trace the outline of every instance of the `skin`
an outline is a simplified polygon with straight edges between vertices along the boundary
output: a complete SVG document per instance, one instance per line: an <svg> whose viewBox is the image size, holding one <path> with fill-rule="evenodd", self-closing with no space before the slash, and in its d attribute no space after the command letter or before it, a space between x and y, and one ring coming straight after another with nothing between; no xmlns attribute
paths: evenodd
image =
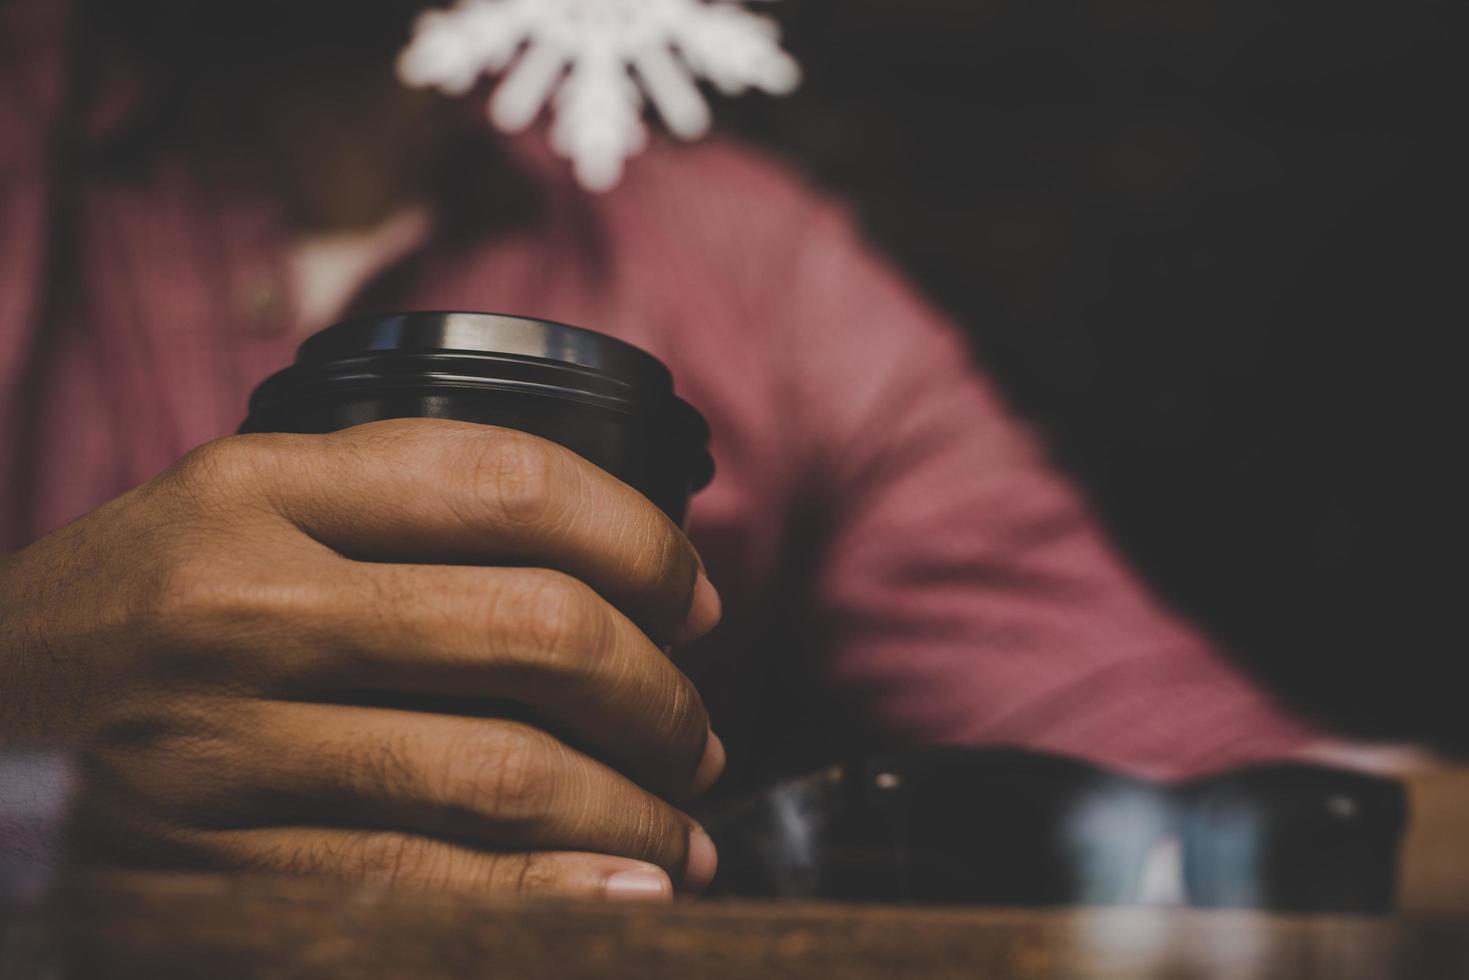
<svg viewBox="0 0 1469 980"><path fill-rule="evenodd" d="M717 860L705 834L673 804L709 787L724 764L698 693L659 647L706 633L719 619L719 600L684 534L642 496L554 443L504 429L443 421L398 419L324 436L250 435L210 442L149 482L0 563L0 738L70 740L85 754L86 788L77 837L90 860L157 866L303 873L461 888L656 899L707 885Z"/></svg>

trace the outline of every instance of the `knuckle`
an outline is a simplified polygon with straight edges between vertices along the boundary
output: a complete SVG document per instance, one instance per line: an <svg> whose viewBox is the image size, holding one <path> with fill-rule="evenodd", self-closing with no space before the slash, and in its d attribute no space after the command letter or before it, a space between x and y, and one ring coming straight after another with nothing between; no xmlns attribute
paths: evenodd
<svg viewBox="0 0 1469 980"><path fill-rule="evenodd" d="M195 625L210 626L241 614L263 612L254 590L238 578L225 572L218 562L202 556L181 556L163 564L153 577L146 601L154 624L167 634L172 627L193 635Z"/></svg>
<svg viewBox="0 0 1469 980"><path fill-rule="evenodd" d="M274 438L267 435L230 436L205 443L186 454L167 472L169 482L187 497L199 504L225 496L230 496L258 483L262 475L275 459Z"/></svg>
<svg viewBox="0 0 1469 980"><path fill-rule="evenodd" d="M348 796L371 799L385 795L389 798L412 797L421 783L416 754L410 738L404 734L370 742L355 751L354 764L345 768L344 777Z"/></svg>
<svg viewBox="0 0 1469 980"><path fill-rule="evenodd" d="M134 621L145 624L160 668L177 671L187 662L212 674L248 668L260 673L263 681L279 680L274 671L289 667L288 659L275 655L288 631L286 627L319 605L309 582L267 578L202 550L195 554L174 556L159 563L137 601L140 607L134 610ZM208 651L234 651L234 655L209 658L201 655Z"/></svg>
<svg viewBox="0 0 1469 980"><path fill-rule="evenodd" d="M430 839L402 833L380 833L363 836L354 854L348 854L348 870L370 879L381 879L391 883L403 881L432 882L446 876L447 870L443 865L441 848Z"/></svg>
<svg viewBox="0 0 1469 980"><path fill-rule="evenodd" d="M540 528L554 521L559 484L568 478L567 469L551 445L543 440L509 430L500 430L490 438L479 435L473 470L473 501L495 522L509 529Z"/></svg>
<svg viewBox="0 0 1469 980"><path fill-rule="evenodd" d="M647 552L645 575L653 589L660 595L676 597L680 604L674 612L675 617L685 613L691 600L697 571L697 565L691 547L683 536L661 519L653 528L654 541Z"/></svg>
<svg viewBox="0 0 1469 980"><path fill-rule="evenodd" d="M431 881L444 873L442 849L431 839L392 831L348 831L316 835L303 840L291 837L265 842L236 843L222 841L214 845L217 857L213 863L247 871L349 880L384 881L390 883Z"/></svg>
<svg viewBox="0 0 1469 980"><path fill-rule="evenodd" d="M535 571L522 576L521 587L505 598L515 609L511 617L520 642L536 662L558 674L571 673L607 642L610 621L602 601L591 588L570 576L548 571Z"/></svg>
<svg viewBox="0 0 1469 980"><path fill-rule="evenodd" d="M477 431L484 426L447 419L420 417L404 417L369 421L325 434L324 438L335 445L350 447L369 454L392 454L421 448L427 439L453 438L465 431Z"/></svg>
<svg viewBox="0 0 1469 980"><path fill-rule="evenodd" d="M144 599L147 617L154 635L181 645L189 644L208 635L211 627L222 617L226 617L237 598L237 587L224 578L215 564L201 557L180 556L157 567Z"/></svg>
<svg viewBox="0 0 1469 980"><path fill-rule="evenodd" d="M506 724L490 726L458 747L446 770L448 782L443 795L450 803L503 826L531 824L543 819L552 807L556 786L554 759L559 749L550 737L527 726Z"/></svg>
<svg viewBox="0 0 1469 980"><path fill-rule="evenodd" d="M637 544L623 552L622 578L634 595L632 606L634 616L660 633L676 631L689 611L692 601L698 566L694 552L686 538L659 513L655 519L649 519L630 540Z"/></svg>
<svg viewBox="0 0 1469 980"><path fill-rule="evenodd" d="M676 751L670 754L682 761L682 771L678 774L684 779L692 780L702 759L710 723L702 701L692 683L680 675L674 684L665 702L667 706L664 732L668 733L670 745L676 747Z"/></svg>
<svg viewBox="0 0 1469 980"><path fill-rule="evenodd" d="M661 806L653 797L644 795L633 806L628 818L632 823L630 829L630 852L627 856L657 864L667 868L673 868L680 864L682 848L680 842L682 835L675 822L668 818Z"/></svg>
<svg viewBox="0 0 1469 980"><path fill-rule="evenodd" d="M536 853L508 855L501 859L500 873L503 881L508 876L510 890L523 894L533 894L557 891L561 887L564 877L564 871L557 862L544 855ZM505 876L504 864L512 864L511 875Z"/></svg>

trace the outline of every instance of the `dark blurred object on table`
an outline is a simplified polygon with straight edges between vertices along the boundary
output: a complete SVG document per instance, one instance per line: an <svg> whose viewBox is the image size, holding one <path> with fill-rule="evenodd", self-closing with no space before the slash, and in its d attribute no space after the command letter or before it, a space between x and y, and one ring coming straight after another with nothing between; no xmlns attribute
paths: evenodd
<svg viewBox="0 0 1469 980"><path fill-rule="evenodd" d="M1161 849L1166 863L1170 842L1182 842L1182 893L1170 897L1198 906L1309 912L1386 913L1393 907L1398 847L1406 816L1403 788L1396 781L1335 769L1295 765L1242 770L1176 786L1157 785L1111 773L1074 760L1015 750L933 749L886 756L788 781L704 818L721 851L715 893L741 896L1026 906L1139 904L1150 901L1143 879Z"/></svg>
<svg viewBox="0 0 1469 980"><path fill-rule="evenodd" d="M1281 765L1225 774L1184 789L1188 818L1183 824L1184 874L1191 903L1203 907L1262 907L1278 911L1311 912L1389 912L1396 879L1398 843L1407 820L1403 789L1397 782L1364 774L1305 766Z"/></svg>
<svg viewBox="0 0 1469 980"><path fill-rule="evenodd" d="M717 891L738 895L1022 905L1109 904L1125 902L1135 893L1145 854L1171 821L1165 801L1146 785L1073 760L1012 750L932 749L881 757L778 784L703 821L722 851Z"/></svg>

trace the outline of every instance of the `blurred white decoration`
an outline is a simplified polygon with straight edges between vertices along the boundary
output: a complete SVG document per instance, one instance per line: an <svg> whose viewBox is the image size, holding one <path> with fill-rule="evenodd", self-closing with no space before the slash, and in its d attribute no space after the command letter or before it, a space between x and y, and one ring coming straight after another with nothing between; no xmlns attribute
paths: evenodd
<svg viewBox="0 0 1469 980"><path fill-rule="evenodd" d="M702 76L728 96L753 88L777 95L791 92L800 81L800 66L780 47L778 27L773 20L747 11L740 0L459 0L455 7L423 13L398 64L399 78L412 87L433 87L453 96L469 92L483 73L506 73L489 102L490 119L504 132L518 132L531 125L549 98L553 105L552 145L556 152L572 161L580 184L593 191L610 190L621 177L627 159L644 149L648 137L642 118L644 91L672 134L689 141L703 136L710 127L710 111L693 79Z"/></svg>

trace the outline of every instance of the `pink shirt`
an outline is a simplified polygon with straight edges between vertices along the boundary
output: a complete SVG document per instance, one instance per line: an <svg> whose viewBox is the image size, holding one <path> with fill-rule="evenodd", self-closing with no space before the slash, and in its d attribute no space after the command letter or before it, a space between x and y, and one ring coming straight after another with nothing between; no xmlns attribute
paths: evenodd
<svg viewBox="0 0 1469 980"><path fill-rule="evenodd" d="M737 770L802 769L859 746L941 743L1023 745L1171 778L1291 754L1319 736L1281 711L1193 629L1161 607L1128 569L1032 435L1002 407L956 331L860 240L847 214L772 161L719 140L696 148L657 147L636 160L615 193L587 197L534 148L514 147L538 216L516 224L470 214L370 286L360 309L464 308L534 315L589 326L648 348L672 367L680 393L709 417L719 475L693 506L690 531L725 599L726 622L682 659L706 696ZM290 360L295 344L283 258L290 238L278 212L245 180L166 142L146 149L130 167L101 162L94 115L71 103L58 38L67 5L19 1L0 6L0 512L4 546L17 547L154 475L191 447L235 430L253 384ZM88 153L64 168L54 156L63 126L80 126ZM494 178L494 155L469 150L467 173Z"/></svg>

